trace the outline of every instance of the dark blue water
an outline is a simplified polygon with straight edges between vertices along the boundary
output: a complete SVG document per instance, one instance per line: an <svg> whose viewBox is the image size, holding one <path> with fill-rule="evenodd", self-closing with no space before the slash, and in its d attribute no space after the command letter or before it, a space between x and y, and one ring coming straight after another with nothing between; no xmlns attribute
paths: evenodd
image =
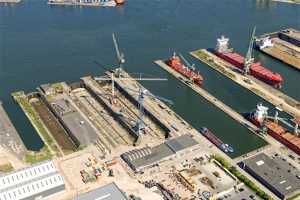
<svg viewBox="0 0 300 200"><path fill-rule="evenodd" d="M236 148L236 155L252 150L264 144L264 142L190 90L152 63L152 61L170 56L174 50L182 52L197 65L205 79L204 88L240 112L245 112L253 109L257 102L264 102L263 100L218 74L203 64L187 55L189 51L201 48L215 47L216 38L223 34L231 38L231 44L240 53L246 53L252 28L256 25L258 34L274 31L289 27L300 29L300 6L289 4L271 3L267 1L243 0L155 0L149 1L129 0L125 6L117 8L89 8L48 6L45 1L29 0L24 1L14 6L0 6L0 96L10 114L27 146L32 149L38 149L43 145L24 115L10 97L11 92L17 90L33 91L37 86L43 83L59 81L75 81L86 74L95 75L102 72L101 68L93 64L93 60L97 60L104 65L111 66L116 64L115 54L110 34L114 32L118 35L120 46L126 57L126 70L130 72L142 72L156 76L169 78L169 82L148 82L143 84L155 94L171 99L175 102L173 109L195 127L207 126L226 142L230 143ZM256 52L255 56L266 66L281 73L285 79L283 91L300 101L300 72L267 56Z"/></svg>

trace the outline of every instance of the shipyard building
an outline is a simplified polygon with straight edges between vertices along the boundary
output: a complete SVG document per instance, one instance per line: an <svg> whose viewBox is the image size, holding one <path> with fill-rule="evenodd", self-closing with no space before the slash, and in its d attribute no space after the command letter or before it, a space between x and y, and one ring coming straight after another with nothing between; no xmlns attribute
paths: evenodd
<svg viewBox="0 0 300 200"><path fill-rule="evenodd" d="M114 183L111 183L102 187L98 188L86 193L80 195L74 198L73 200L93 200L91 199L100 200L128 200L128 199L123 192L119 189L117 185L113 182Z"/></svg>
<svg viewBox="0 0 300 200"><path fill-rule="evenodd" d="M24 200L47 199L51 199L52 196L65 190L65 184L62 176L58 172L52 161L48 161L20 170L5 175L0 177L0 200Z"/></svg>
<svg viewBox="0 0 300 200"><path fill-rule="evenodd" d="M242 166L245 170L259 181L280 198L282 199L286 199L296 194L300 193L300 172L289 163L283 158L277 157L268 157L266 154L262 153L251 158L247 159L242 162Z"/></svg>
<svg viewBox="0 0 300 200"><path fill-rule="evenodd" d="M164 143L154 147L146 147L139 149L133 150L122 154L121 156L124 161L137 173L143 172L144 170L152 168L161 164L166 161L177 158L179 158L190 153L191 153L200 148L199 143L194 140L191 135L183 135L176 138L168 140Z"/></svg>

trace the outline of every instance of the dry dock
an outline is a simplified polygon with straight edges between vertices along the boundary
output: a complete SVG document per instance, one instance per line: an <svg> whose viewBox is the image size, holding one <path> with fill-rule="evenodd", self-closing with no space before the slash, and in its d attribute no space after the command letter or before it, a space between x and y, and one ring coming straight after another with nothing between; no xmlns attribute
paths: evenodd
<svg viewBox="0 0 300 200"><path fill-rule="evenodd" d="M235 71L229 66L233 66L232 65L221 59L204 49L199 50L189 53L193 56L209 66L213 69L227 77L243 87L247 89L269 102L275 106L281 108L281 109L294 117L299 118L300 116L300 103L296 100L286 95L280 91L262 82L251 76L245 76Z"/></svg>
<svg viewBox="0 0 300 200"><path fill-rule="evenodd" d="M296 30L292 29L287 29L285 30L273 33L265 34L257 38L256 43L256 47L261 51L295 68L296 69L300 70L300 32ZM274 46L269 46L261 49L260 50L259 45L263 40L263 39L267 37L269 37L273 45Z"/></svg>

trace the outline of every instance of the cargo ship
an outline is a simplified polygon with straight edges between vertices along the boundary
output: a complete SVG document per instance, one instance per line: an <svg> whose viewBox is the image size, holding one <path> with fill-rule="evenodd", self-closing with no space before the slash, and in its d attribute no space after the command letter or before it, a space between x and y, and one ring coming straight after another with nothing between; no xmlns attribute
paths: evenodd
<svg viewBox="0 0 300 200"><path fill-rule="evenodd" d="M235 52L234 52L232 48L229 48L229 38L227 38L223 36L220 37L222 38L218 38L216 47L213 51L214 54L243 71L245 70L245 58L239 54ZM283 79L280 74L271 71L263 66L262 66L260 62L254 62L250 64L249 69L249 74L258 79L264 82L277 88L280 88L282 84L283 80Z"/></svg>
<svg viewBox="0 0 300 200"><path fill-rule="evenodd" d="M203 78L200 74L199 71L195 71L195 68L191 65L188 62L185 66L182 62L182 61L179 56L176 55L176 53L174 53L173 56L165 61L166 64L173 69L178 72L185 77L189 79L194 83L199 86L201 86L203 82Z"/></svg>
<svg viewBox="0 0 300 200"><path fill-rule="evenodd" d="M203 126L200 130L200 131L202 134L203 135L210 141L220 149L224 152L227 153L233 153L234 151L233 147L228 144L223 143L218 137L211 132L208 128L204 127Z"/></svg>
<svg viewBox="0 0 300 200"><path fill-rule="evenodd" d="M271 119L268 115L268 107L263 106L262 104L258 104L255 111L248 114L247 118L250 121L258 127L261 128L266 128L267 133L280 142L299 155L300 155L300 139L298 135L298 124L299 122L294 121L295 123L295 128L294 133L289 132L288 130L279 124L278 120L274 119L277 118Z"/></svg>

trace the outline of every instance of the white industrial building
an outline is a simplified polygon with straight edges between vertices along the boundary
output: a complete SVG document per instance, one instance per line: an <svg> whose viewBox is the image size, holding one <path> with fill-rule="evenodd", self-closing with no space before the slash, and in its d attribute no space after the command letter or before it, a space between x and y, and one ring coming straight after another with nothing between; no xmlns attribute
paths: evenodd
<svg viewBox="0 0 300 200"><path fill-rule="evenodd" d="M45 199L54 194L64 191L65 187L64 181L62 176L58 172L52 161L47 161L30 167L10 173L0 177L0 200L28 200Z"/></svg>

